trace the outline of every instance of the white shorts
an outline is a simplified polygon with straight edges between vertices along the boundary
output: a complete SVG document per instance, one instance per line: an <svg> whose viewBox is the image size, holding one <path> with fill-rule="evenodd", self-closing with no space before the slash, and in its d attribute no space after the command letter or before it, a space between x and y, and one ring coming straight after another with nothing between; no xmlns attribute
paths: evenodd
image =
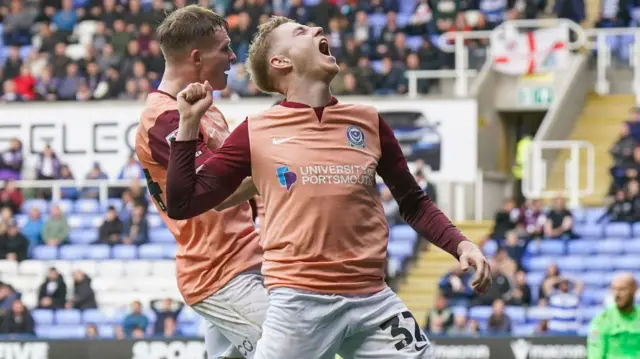
<svg viewBox="0 0 640 359"><path fill-rule="evenodd" d="M270 292L270 304L263 327L263 334L258 343L255 359L305 358L312 359L333 359L337 353L344 359L435 359L432 346L407 308L393 291L388 287L379 292L368 296L348 297L337 295L326 295L286 288L277 288Z"/></svg>
<svg viewBox="0 0 640 359"><path fill-rule="evenodd" d="M239 275L218 291L201 302L195 304L191 307L210 323L205 337L209 359L226 358L253 358L257 342L262 333L262 328L269 302L268 295L263 283L262 275L248 273Z"/></svg>

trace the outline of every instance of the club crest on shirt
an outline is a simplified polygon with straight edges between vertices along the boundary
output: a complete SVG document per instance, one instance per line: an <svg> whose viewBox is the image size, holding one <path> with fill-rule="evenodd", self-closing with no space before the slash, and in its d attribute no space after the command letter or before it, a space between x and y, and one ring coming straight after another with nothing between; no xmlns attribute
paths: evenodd
<svg viewBox="0 0 640 359"><path fill-rule="evenodd" d="M171 142L175 140L177 136L178 130L179 129L177 129L173 131L168 135L165 138L168 144L171 145Z"/></svg>
<svg viewBox="0 0 640 359"><path fill-rule="evenodd" d="M346 135L349 146L356 148L365 148L365 142L364 133L359 126L352 125L348 127L346 131Z"/></svg>

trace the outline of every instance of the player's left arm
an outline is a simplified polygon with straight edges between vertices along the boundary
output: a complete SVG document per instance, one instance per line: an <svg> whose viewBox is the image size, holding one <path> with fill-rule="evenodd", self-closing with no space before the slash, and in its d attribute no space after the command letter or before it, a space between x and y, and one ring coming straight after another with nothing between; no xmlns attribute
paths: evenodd
<svg viewBox="0 0 640 359"><path fill-rule="evenodd" d="M464 271L470 266L475 268L477 273L472 283L473 289L479 292L483 292L491 285L491 278L488 262L478 247L466 238L437 207L421 188L408 168L406 160L391 127L379 115L379 132L381 148L381 157L378 164L377 173L381 176L393 195L399 206L400 213L406 222L422 236L437 246L448 252L459 260Z"/></svg>
<svg viewBox="0 0 640 359"><path fill-rule="evenodd" d="M251 177L247 177L243 181L233 194L226 199L222 203L215 207L216 210L219 211L233 207L237 206L249 200L255 196L259 194L257 189Z"/></svg>

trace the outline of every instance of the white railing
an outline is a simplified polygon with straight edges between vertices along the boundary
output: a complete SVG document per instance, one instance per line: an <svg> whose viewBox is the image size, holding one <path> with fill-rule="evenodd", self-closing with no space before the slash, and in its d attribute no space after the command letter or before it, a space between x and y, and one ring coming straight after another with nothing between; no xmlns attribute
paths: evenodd
<svg viewBox="0 0 640 359"><path fill-rule="evenodd" d="M528 162L523 166L522 181L522 191L526 198L540 198L549 199L558 196L562 196L569 199L569 204L572 209L578 207L582 198L593 194L595 186L595 154L594 147L591 143L584 141L533 141L529 147ZM564 186L558 189L548 188L548 173L550 172L549 163L545 158L545 151L569 150L569 157L564 164ZM586 153L586 179L581 180L581 162L583 149ZM583 181L585 186L581 187Z"/></svg>
<svg viewBox="0 0 640 359"><path fill-rule="evenodd" d="M143 187L146 187L146 181L142 180L21 180L15 182L18 188L25 189L50 189L52 192L52 201L57 201L61 199L62 195L62 189L71 188L77 189L79 191L86 188L99 188L99 195L98 199L101 204L106 204L108 201L109 188L128 188L134 184L138 184ZM0 189L5 185L0 181Z"/></svg>
<svg viewBox="0 0 640 359"><path fill-rule="evenodd" d="M448 32L439 37L438 45L443 52L455 53L455 70L413 70L404 72L408 80L408 96L414 98L418 96L417 89L417 80L422 79L439 79L446 78L455 80L454 96L459 97L465 97L469 95L469 79L477 76L477 71L468 68L468 58L469 52L465 42L469 40L486 39L490 42L501 34L520 28L532 28L558 26L565 27L574 34L574 41L567 45L570 50L585 48L589 50L597 50L596 60L597 62L595 91L600 94L609 94L610 85L607 79L607 71L612 63L612 53L606 38L613 36L633 36L634 40L629 46L631 47L629 64L633 70L633 91L640 106L640 28L610 28L584 29L574 22L566 19L537 19L533 20L517 20L504 22L493 31L478 31ZM491 59L489 45L487 59Z"/></svg>

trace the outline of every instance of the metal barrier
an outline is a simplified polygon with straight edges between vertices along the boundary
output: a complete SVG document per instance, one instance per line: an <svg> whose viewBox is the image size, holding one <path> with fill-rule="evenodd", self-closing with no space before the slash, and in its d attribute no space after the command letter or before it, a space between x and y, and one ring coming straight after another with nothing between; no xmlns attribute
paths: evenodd
<svg viewBox="0 0 640 359"><path fill-rule="evenodd" d="M553 198L557 196L563 196L569 199L569 204L571 208L579 207L580 202L580 198L593 194L595 185L595 154L594 147L591 143L584 141L533 141L529 149L529 160L523 168L522 183L523 194L529 198ZM564 181L564 185L562 189L549 189L547 184L549 169L548 162L545 157L545 150L557 151L558 150L569 150L569 156L564 165L565 176ZM581 150L586 150L586 186L581 189Z"/></svg>
<svg viewBox="0 0 640 359"><path fill-rule="evenodd" d="M635 40L627 46L631 46L629 64L633 70L633 91L640 106L640 28L608 28L584 29L574 22L566 19L537 19L533 20L514 20L505 22L492 31L474 31L448 32L441 35L438 44L441 50L447 52L455 54L455 70L413 70L404 72L408 80L408 96L414 98L418 96L417 89L417 80L422 79L430 79L447 78L455 80L454 96L459 97L467 97L469 93L469 79L477 75L477 71L468 68L468 49L464 42L470 40L487 39L491 45L491 40L500 34L519 28L532 28L558 26L566 27L575 34L575 40L568 45L570 50L577 50L583 48L597 51L596 60L597 61L595 91L600 94L608 94L610 90L610 85L607 79L607 72L612 63L612 53L607 39L613 36L632 36Z"/></svg>
<svg viewBox="0 0 640 359"><path fill-rule="evenodd" d="M99 202L104 205L108 202L108 194L110 188L127 188L135 184L146 187L147 183L143 180L21 180L15 182L18 188L25 189L51 189L52 193L52 201L59 201L62 197L62 189L67 188L75 188L79 190L86 188L99 188ZM0 182L0 188L4 187L4 183Z"/></svg>

